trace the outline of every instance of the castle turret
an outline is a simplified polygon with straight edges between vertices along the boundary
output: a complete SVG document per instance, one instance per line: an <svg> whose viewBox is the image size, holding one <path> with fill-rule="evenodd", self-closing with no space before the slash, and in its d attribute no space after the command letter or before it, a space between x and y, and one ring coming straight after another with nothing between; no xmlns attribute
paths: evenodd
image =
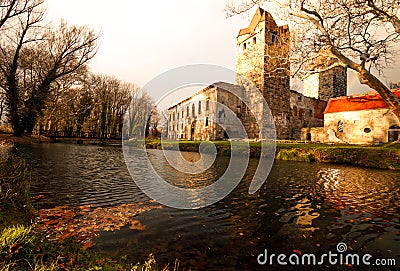
<svg viewBox="0 0 400 271"><path fill-rule="evenodd" d="M327 101L331 98L333 98L347 95L347 68L340 66L335 66L336 61L332 59L328 58L317 58L313 64L309 65L309 71L308 75L304 78L304 82L303 93L305 96L323 100ZM332 66L334 67L327 70L327 67Z"/></svg>
<svg viewBox="0 0 400 271"><path fill-rule="evenodd" d="M242 75L255 84L262 93L269 106L275 122L277 137L279 139L287 139L289 136L290 108L290 74L289 51L289 29L287 25L281 26L277 25L271 14L261 8L258 8L248 27L240 30L237 39L237 61L236 65L237 79L237 84L243 85L241 78ZM256 103L258 101L250 101Z"/></svg>

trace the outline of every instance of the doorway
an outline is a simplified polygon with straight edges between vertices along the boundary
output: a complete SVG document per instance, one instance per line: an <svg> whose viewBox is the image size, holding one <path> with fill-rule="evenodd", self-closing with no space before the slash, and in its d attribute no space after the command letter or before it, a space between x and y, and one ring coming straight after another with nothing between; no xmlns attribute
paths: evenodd
<svg viewBox="0 0 400 271"><path fill-rule="evenodd" d="M399 140L400 128L400 126L394 125L393 125L389 127L388 134L388 142L394 142Z"/></svg>

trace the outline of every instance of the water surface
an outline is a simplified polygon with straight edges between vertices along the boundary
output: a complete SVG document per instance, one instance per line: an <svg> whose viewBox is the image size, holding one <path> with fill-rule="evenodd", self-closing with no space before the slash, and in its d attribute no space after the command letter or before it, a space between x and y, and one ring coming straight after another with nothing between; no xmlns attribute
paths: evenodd
<svg viewBox="0 0 400 271"><path fill-rule="evenodd" d="M259 266L256 257L266 249L272 253L284 253L289 254L294 252L322 254L330 250L336 252L336 243L345 242L351 252L372 254L376 258L395 258L400 266L400 172L386 171L337 165L276 161L267 181L257 193L249 196L248 189L252 175L257 166L257 159L251 159L246 177L229 196L216 204L197 210L180 210L166 207L141 214L137 217L147 229L140 231L133 231L127 227L115 232L104 232L96 241L94 250L113 255L125 255L134 261L143 261L149 253L154 253L160 263L172 263L179 258L183 267L190 267L194 270L268 270L268 266ZM65 144L39 144L18 147L33 169L32 193L46 196L38 204L38 208L48 208L61 205L88 205L103 207L150 200L137 187L127 171L121 148ZM149 150L149 156L162 176L177 185L195 187L211 183L221 175L229 162L228 157L218 157L216 163L203 174L189 176L179 173L168 165L159 150ZM196 161L199 157L197 153L185 153L185 158ZM321 269L343 270L344 266L326 266ZM386 268L376 270L390 270Z"/></svg>

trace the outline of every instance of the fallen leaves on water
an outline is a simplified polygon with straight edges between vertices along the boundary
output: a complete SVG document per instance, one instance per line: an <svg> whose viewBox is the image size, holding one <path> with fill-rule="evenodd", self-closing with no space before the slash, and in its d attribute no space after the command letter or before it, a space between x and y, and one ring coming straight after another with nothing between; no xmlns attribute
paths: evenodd
<svg viewBox="0 0 400 271"><path fill-rule="evenodd" d="M137 215L153 209L162 208L159 205L141 203L124 204L114 207L99 208L101 207L94 208L89 205L79 206L80 207L61 206L50 209L43 209L39 210L35 225L40 231L44 233L50 238L59 241L61 241L68 237L75 236L84 249L94 246L93 238L99 236L100 231L114 231L119 230L123 227L128 225L131 230L144 230L145 226L138 220L134 218Z"/></svg>
<svg viewBox="0 0 400 271"><path fill-rule="evenodd" d="M293 249L293 252L300 255L303 253L301 251L297 249Z"/></svg>
<svg viewBox="0 0 400 271"><path fill-rule="evenodd" d="M31 200L33 203L45 198L45 196L41 194L39 195L33 196L32 195Z"/></svg>

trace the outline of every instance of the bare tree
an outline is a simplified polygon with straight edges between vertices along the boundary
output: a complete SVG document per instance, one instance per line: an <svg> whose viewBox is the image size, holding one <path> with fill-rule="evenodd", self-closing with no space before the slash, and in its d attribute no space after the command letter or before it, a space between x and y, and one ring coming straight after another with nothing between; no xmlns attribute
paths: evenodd
<svg viewBox="0 0 400 271"><path fill-rule="evenodd" d="M3 114L5 111L5 103L6 99L5 92L3 88L0 88L0 125L2 125L3 121Z"/></svg>
<svg viewBox="0 0 400 271"><path fill-rule="evenodd" d="M85 71L77 73L74 73L57 80L56 90L52 91L51 98L47 103L44 113L40 120L39 125L52 134L53 133L62 133L68 136L85 136L106 138L113 137L120 137L122 132L123 118L131 100L136 87L132 84L124 82L113 76L93 74Z"/></svg>
<svg viewBox="0 0 400 271"><path fill-rule="evenodd" d="M74 104L79 101L80 96L80 90L85 81L86 77L88 77L88 71L84 70L80 71L64 76L56 80L52 86L52 90L42 114L38 122L38 131L53 134L59 131L69 129L70 123L74 123L74 112L71 108L71 103L73 108L80 108ZM81 110L77 109L77 115Z"/></svg>
<svg viewBox="0 0 400 271"><path fill-rule="evenodd" d="M354 2L359 8L371 13L377 16L381 21L391 23L398 34L400 34L400 19L398 15L400 2L397 0L388 0L384 1L370 0L358 0Z"/></svg>
<svg viewBox="0 0 400 271"><path fill-rule="evenodd" d="M231 16L245 12L255 5L261 5L267 2L274 2L279 9L278 14L291 25L291 58L292 72L300 74L307 72L305 68L312 64L315 71L323 71L338 65L346 67L357 73L360 83L365 84L375 90L380 94L394 114L400 119L400 102L385 84L375 76L374 72L382 73L384 68L392 67L398 49L399 35L399 7L398 0L326 0L322 1L302 0L273 0L269 1L261 0L246 0L236 4L232 3L226 5L227 16Z"/></svg>
<svg viewBox="0 0 400 271"><path fill-rule="evenodd" d="M17 24L10 28L5 30L0 47L0 71L4 81L3 87L6 91L7 104L9 117L15 136L19 136L23 134L31 134L39 116L41 115L56 79L86 68L87 62L96 55L98 35L87 27L68 26L63 20L58 27L50 26L45 27L41 24L44 18L45 10L41 5L34 5L25 12L15 17Z"/></svg>
<svg viewBox="0 0 400 271"><path fill-rule="evenodd" d="M150 124L149 121L151 117L151 114L155 108L155 104L151 97L147 93L143 91L139 91L139 89L136 89L135 93L129 107L125 121L126 124L124 128L124 134L130 138L140 138L145 136L147 128Z"/></svg>
<svg viewBox="0 0 400 271"><path fill-rule="evenodd" d="M228 1L225 7L226 17L231 17L240 14L250 12L253 8L255 6L260 6L260 7L267 1L265 0L247 0L235 1L231 0L229 1Z"/></svg>
<svg viewBox="0 0 400 271"><path fill-rule="evenodd" d="M35 8L35 7L40 5L45 1L41 0L0 0L0 30L3 30L3 27L7 29L6 23L11 21L14 18L27 12L31 9Z"/></svg>
<svg viewBox="0 0 400 271"><path fill-rule="evenodd" d="M113 76L105 75L92 75L90 86L94 96L94 103L92 112L88 120L90 124L89 130L97 133L101 137L105 137L121 135L123 122L123 117L131 101L133 93L136 88L133 84L126 83Z"/></svg>
<svg viewBox="0 0 400 271"><path fill-rule="evenodd" d="M145 134L146 138L159 138L161 137L160 124L161 119L159 110L158 110L157 106L154 106L153 110L151 111L149 119L147 121Z"/></svg>
<svg viewBox="0 0 400 271"><path fill-rule="evenodd" d="M39 6L35 6L14 18L15 25L3 32L1 37L0 54L0 69L2 78L1 83L6 92L6 104L10 121L13 127L15 135L20 135L23 133L18 129L22 128L21 122L22 117L21 114L24 109L24 100L28 98L28 93L20 87L21 81L21 60L23 55L27 55L29 53L24 49L31 44L42 39L38 33L37 28L44 17L44 10L40 9ZM22 85L27 85L23 83Z"/></svg>
<svg viewBox="0 0 400 271"><path fill-rule="evenodd" d="M389 82L389 84L388 82L389 88L394 89L399 89L400 87L400 81L396 81L398 82Z"/></svg>

